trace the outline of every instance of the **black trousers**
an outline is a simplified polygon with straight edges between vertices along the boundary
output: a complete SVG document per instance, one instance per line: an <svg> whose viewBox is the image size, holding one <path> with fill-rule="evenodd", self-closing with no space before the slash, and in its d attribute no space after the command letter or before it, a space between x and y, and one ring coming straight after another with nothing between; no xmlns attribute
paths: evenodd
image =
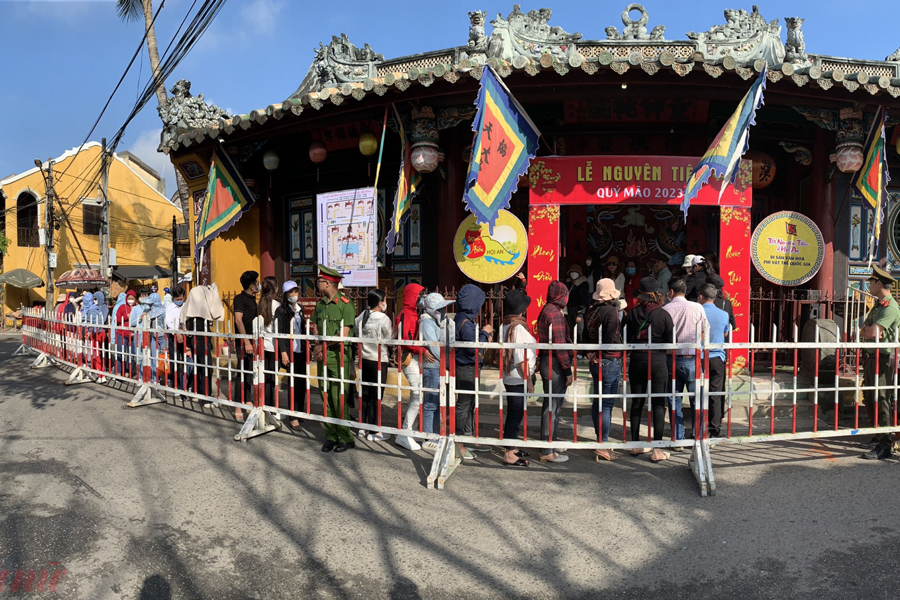
<svg viewBox="0 0 900 600"><path fill-rule="evenodd" d="M168 343L169 367L169 371L167 385L183 391L186 385L185 378L187 367L184 354L185 348L184 342L176 343L174 334L166 334Z"/></svg>
<svg viewBox="0 0 900 600"><path fill-rule="evenodd" d="M209 338L205 336L191 336L191 344L195 365L193 378L188 378L188 387L196 393L208 396L212 394L212 388L210 379L212 372L211 358L208 347L209 343Z"/></svg>
<svg viewBox="0 0 900 600"><path fill-rule="evenodd" d="M724 415L725 405L725 395L715 395L724 391L726 371L725 363L723 359L716 357L710 357L709 362L709 415L708 419L709 427L709 434L714 436L720 435L721 427L721 422Z"/></svg>
<svg viewBox="0 0 900 600"><path fill-rule="evenodd" d="M377 425L378 421L379 407L381 403L383 388L377 385L379 376L379 364L381 369L380 382L383 386L386 382L389 367L389 363L385 362L381 363L375 360L371 360L363 359L361 376L362 384L362 396L361 401L363 422L367 424Z"/></svg>
<svg viewBox="0 0 900 600"><path fill-rule="evenodd" d="M235 373L233 387L235 395L233 401L237 402L252 403L254 398L253 389L253 355L245 352L242 345L243 340L238 340L239 370ZM241 383L243 377L243 386L241 389Z"/></svg>
<svg viewBox="0 0 900 600"><path fill-rule="evenodd" d="M264 401L267 406L276 406L277 396L277 380L276 376L279 364L275 352L266 350L264 353Z"/></svg>
<svg viewBox="0 0 900 600"><path fill-rule="evenodd" d="M505 391L509 394L506 398L506 414L503 429L503 434L504 440L516 440L519 436L519 430L523 420L525 404L525 384L516 385L514 384L504 384ZM506 446L507 449L513 449L516 447L510 446Z"/></svg>
<svg viewBox="0 0 900 600"><path fill-rule="evenodd" d="M474 364L468 365L461 365L456 363L456 390L457 390L455 411L456 419L456 434L469 436L474 435L475 383L475 368Z"/></svg>
<svg viewBox="0 0 900 600"><path fill-rule="evenodd" d="M666 394L670 375L667 369L665 358L652 357L650 364L650 377L648 382L648 368L645 353L633 353L628 370L630 393L640 395L632 399L630 414L631 436L631 441L640 441L640 427L646 403L646 396L649 386L652 394L660 394L651 399L653 439L658 441L663 439L667 404Z"/></svg>

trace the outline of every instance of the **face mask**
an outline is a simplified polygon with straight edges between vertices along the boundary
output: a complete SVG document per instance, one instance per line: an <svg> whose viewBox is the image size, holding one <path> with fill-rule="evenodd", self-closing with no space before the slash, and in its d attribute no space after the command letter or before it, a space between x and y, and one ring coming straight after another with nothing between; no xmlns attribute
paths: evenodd
<svg viewBox="0 0 900 600"><path fill-rule="evenodd" d="M296 304L299 300L299 296L291 295L290 294L287 298L290 303L292 304Z"/></svg>
<svg viewBox="0 0 900 600"><path fill-rule="evenodd" d="M634 275L636 272L636 268L631 267L627 267L625 270L625 274L630 275Z"/></svg>
<svg viewBox="0 0 900 600"><path fill-rule="evenodd" d="M386 312L387 308L387 304L383 302L378 305L379 307L382 312Z"/></svg>
<svg viewBox="0 0 900 600"><path fill-rule="evenodd" d="M586 261L586 266L590 267L592 265L592 261L589 259L587 260Z"/></svg>
<svg viewBox="0 0 900 600"><path fill-rule="evenodd" d="M135 301L133 299L130 299L126 301L129 306L133 306L135 305Z"/></svg>
<svg viewBox="0 0 900 600"><path fill-rule="evenodd" d="M180 307L181 306L185 303L184 302L183 300L175 300L174 303L175 305Z"/></svg>
<svg viewBox="0 0 900 600"><path fill-rule="evenodd" d="M570 278L573 279L573 280L578 278L579 276L579 274L578 273L573 271L569 273Z"/></svg>

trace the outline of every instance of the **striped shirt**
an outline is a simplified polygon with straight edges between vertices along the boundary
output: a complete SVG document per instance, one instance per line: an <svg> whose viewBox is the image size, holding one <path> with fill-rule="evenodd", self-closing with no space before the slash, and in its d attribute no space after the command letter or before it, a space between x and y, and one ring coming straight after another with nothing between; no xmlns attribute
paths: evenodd
<svg viewBox="0 0 900 600"><path fill-rule="evenodd" d="M698 343L698 323L700 323L700 331L707 329L708 323L704 309L698 303L686 300L684 296L675 296L671 301L661 308L672 316L676 337L676 343L685 343L694 344ZM694 350L676 350L676 356L694 356Z"/></svg>

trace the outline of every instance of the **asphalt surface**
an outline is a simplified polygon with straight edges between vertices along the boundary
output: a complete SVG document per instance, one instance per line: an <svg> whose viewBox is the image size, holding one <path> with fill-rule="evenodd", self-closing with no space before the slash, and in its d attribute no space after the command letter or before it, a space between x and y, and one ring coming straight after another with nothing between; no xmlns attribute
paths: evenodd
<svg viewBox="0 0 900 600"><path fill-rule="evenodd" d="M11 357L16 338L0 336L0 570L66 569L54 597L96 599L243 598L691 598L895 598L900 577L900 463L862 461L854 442L838 440L720 448L712 451L719 492L715 498L701 499L683 453L660 465L630 457L600 465L578 451L567 464L506 469L495 454L483 454L451 475L444 492L425 489L430 454L407 452L392 444L365 443L342 455L320 453L323 436L317 424L303 433L272 433L242 445L231 440L239 427L226 412L173 403L123 411L130 393L92 384L64 387L65 373L57 368L29 370L29 359Z"/></svg>

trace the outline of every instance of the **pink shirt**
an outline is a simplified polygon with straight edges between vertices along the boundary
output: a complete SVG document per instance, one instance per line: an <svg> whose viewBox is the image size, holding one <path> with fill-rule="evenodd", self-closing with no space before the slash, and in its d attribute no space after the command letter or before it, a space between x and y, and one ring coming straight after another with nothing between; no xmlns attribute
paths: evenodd
<svg viewBox="0 0 900 600"><path fill-rule="evenodd" d="M701 335L708 325L704 309L699 303L689 301L683 296L676 296L661 308L669 313L672 318L676 335L676 343L687 343L694 344L698 342L698 322ZM695 351L687 350L677 350L675 355L684 356L693 356Z"/></svg>

